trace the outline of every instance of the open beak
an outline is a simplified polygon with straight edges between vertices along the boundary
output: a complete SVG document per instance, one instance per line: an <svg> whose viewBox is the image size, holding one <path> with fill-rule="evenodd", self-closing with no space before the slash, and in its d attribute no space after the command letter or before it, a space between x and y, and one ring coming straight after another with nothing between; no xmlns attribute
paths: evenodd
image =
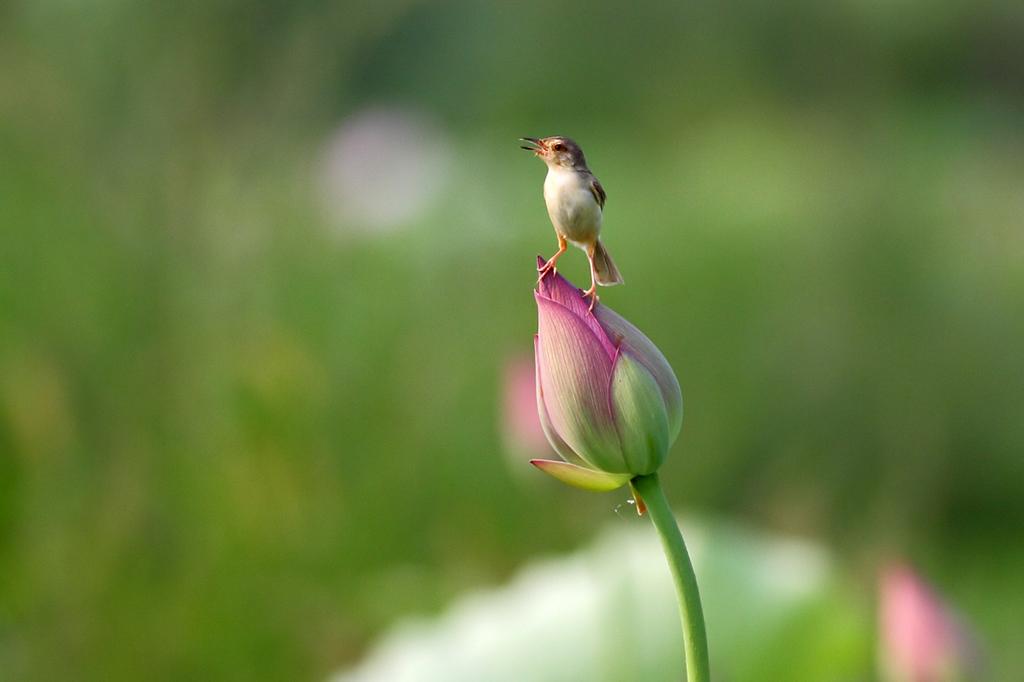
<svg viewBox="0 0 1024 682"><path fill-rule="evenodd" d="M521 148L530 151L537 153L538 155L545 151L545 149L540 140L533 138L520 138L521 141L528 142L535 146L521 146Z"/></svg>

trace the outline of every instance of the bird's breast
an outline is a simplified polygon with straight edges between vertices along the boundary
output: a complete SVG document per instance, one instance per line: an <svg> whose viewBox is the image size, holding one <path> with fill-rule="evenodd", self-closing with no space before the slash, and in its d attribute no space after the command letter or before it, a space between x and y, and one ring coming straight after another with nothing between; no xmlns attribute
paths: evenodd
<svg viewBox="0 0 1024 682"><path fill-rule="evenodd" d="M577 243L590 244L598 237L601 225L602 211L591 189L589 175L577 172L549 170L544 185L544 196L549 215L557 232L569 240Z"/></svg>

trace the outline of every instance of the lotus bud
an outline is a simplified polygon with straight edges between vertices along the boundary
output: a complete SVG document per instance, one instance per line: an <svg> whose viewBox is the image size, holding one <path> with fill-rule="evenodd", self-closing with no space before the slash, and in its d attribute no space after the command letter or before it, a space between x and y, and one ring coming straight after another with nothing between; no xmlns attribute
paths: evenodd
<svg viewBox="0 0 1024 682"><path fill-rule="evenodd" d="M682 398L679 384L669 364L654 344L628 321L599 302L592 309L580 290L554 271L542 277L535 295L538 308L538 332L535 338L536 381L539 417L546 436L563 461L534 460L536 466L565 482L590 490L608 490L621 486L634 477L654 473L666 459L669 449L679 432L682 418Z"/></svg>

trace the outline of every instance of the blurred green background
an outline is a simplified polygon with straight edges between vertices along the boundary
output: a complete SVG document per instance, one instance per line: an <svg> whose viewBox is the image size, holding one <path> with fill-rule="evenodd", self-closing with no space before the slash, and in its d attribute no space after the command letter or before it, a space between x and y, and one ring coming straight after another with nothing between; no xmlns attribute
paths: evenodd
<svg viewBox="0 0 1024 682"><path fill-rule="evenodd" d="M414 1L182 2L0 1L0 677L6 680L316 680L358 659L375 636L405 613L434 613L468 589L503 583L528 559L578 548L620 513L626 495L575 492L527 469L501 418L506 367L532 354L534 257L557 246L540 196L545 167L517 146L520 136L567 135L579 140L608 194L603 238L628 283L601 296L657 342L679 376L688 412L662 480L677 507L821 542L833 550L870 601L879 564L894 556L914 562L974 626L989 652L994 679L1015 680L1024 666L1024 138L1024 5L1014 0L536 2ZM560 260L560 272L584 284L587 259L576 249Z"/></svg>

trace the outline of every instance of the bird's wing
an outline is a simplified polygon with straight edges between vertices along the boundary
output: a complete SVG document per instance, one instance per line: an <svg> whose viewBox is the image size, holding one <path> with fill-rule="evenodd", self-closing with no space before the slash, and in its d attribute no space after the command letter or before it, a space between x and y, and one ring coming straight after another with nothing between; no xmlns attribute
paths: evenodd
<svg viewBox="0 0 1024 682"><path fill-rule="evenodd" d="M594 176L591 179L590 189L601 208L603 209L606 199L606 193L598 180Z"/></svg>

